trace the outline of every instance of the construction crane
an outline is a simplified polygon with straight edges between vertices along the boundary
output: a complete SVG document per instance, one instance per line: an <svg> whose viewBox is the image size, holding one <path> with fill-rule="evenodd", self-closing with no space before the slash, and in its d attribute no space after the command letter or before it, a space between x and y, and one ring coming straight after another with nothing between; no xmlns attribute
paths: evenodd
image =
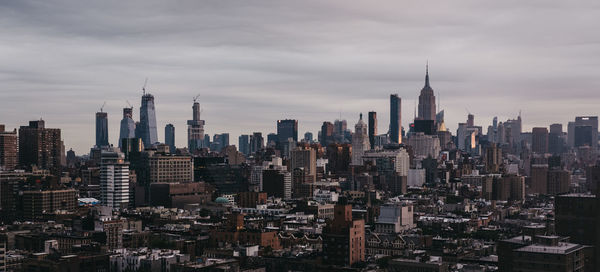
<svg viewBox="0 0 600 272"><path fill-rule="evenodd" d="M197 100L200 96L200 94L199 94L193 98L193 102L196 103Z"/></svg>
<svg viewBox="0 0 600 272"><path fill-rule="evenodd" d="M130 103L127 99L126 102L128 104L129 108L133 109L132 103L131 105Z"/></svg>
<svg viewBox="0 0 600 272"><path fill-rule="evenodd" d="M101 107L100 110L100 112L103 112L103 109L106 104L106 100Z"/></svg>
<svg viewBox="0 0 600 272"><path fill-rule="evenodd" d="M146 78L144 84L142 88L143 92L144 96L146 92L146 90L145 90L148 80L148 78Z"/></svg>

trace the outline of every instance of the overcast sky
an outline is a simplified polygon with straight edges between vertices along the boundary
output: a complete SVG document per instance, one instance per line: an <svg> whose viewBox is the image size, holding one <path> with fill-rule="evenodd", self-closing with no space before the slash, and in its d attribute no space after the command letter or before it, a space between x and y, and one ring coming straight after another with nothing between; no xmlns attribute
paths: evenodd
<svg viewBox="0 0 600 272"><path fill-rule="evenodd" d="M600 108L600 1L350 1L71 1L0 1L0 122L11 129L43 117L48 127L62 128L66 149L72 148L79 154L88 152L94 141L94 115L106 100L105 110L109 113L110 143L117 144L122 108L129 102L134 105L134 119L138 121L142 84L149 77L147 88L155 97L159 139L164 142L164 125L172 122L176 129L176 146L186 147L186 120L191 119L192 98L199 93L206 123L205 131L210 134L230 132L230 143L237 145L239 135L255 131L274 132L277 119L291 118L299 120L299 135L309 130L316 136L322 122L342 117L352 129L360 112L378 111L380 133L387 132L389 119L389 93L398 93L402 98L403 125L407 126L414 113L414 103L424 82L425 63L429 59L431 83L446 114L446 125L455 133L458 122L464 122L468 111L475 114L475 124L487 127L494 115L503 120L516 117L521 109L525 129L557 123L565 124L577 115L598 115Z"/></svg>

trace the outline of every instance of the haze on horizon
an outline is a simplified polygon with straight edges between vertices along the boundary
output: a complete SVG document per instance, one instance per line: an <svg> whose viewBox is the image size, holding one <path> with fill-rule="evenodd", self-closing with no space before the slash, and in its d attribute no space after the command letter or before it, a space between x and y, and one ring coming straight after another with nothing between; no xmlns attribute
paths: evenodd
<svg viewBox="0 0 600 272"><path fill-rule="evenodd" d="M389 120L389 93L398 93L402 98L403 126L407 126L413 117L414 102L423 86L426 60L430 63L431 84L446 114L446 126L455 134L457 123L466 121L467 110L474 114L476 124L486 127L496 115L500 121L515 117L521 109L525 130L554 123L565 124L578 115L598 115L600 80L600 38L597 34L600 5L599 1L561 2L537 1L385 1L381 2L313 1L290 2L272 1L126 1L81 2L77 1L26 1L1 1L0 11L0 121L10 130L42 117L48 127L61 128L66 149L73 148L78 154L87 153L94 142L94 115L106 100L105 110L109 115L110 142L116 146L123 109L129 100L134 107L134 120L139 120L141 89L145 78L149 78L147 90L155 96L159 140L164 141L164 126L170 122L176 127L176 146L186 147L186 122L192 115L192 98L199 93L208 134L230 132L230 144L237 144L237 136L255 131L274 132L277 119L299 119L299 136L309 130L316 136L322 122L344 118L352 130L360 112L378 111L379 134L387 132Z"/></svg>

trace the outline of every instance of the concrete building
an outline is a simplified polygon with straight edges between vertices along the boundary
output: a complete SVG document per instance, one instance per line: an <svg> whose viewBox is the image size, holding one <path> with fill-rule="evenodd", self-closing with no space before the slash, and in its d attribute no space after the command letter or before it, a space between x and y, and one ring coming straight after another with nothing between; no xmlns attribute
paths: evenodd
<svg viewBox="0 0 600 272"><path fill-rule="evenodd" d="M28 126L21 126L19 130L19 165L26 169L32 169L32 166L36 166L41 169L46 169L56 176L60 176L61 170L62 145L61 136L61 130L45 128L45 123L42 119L37 121L30 121Z"/></svg>
<svg viewBox="0 0 600 272"><path fill-rule="evenodd" d="M420 158L425 158L429 157L436 158L438 157L441 150L440 144L439 140L437 136L427 135L421 132L418 132L409 136L407 145L411 146L413 150L415 157Z"/></svg>
<svg viewBox="0 0 600 272"><path fill-rule="evenodd" d="M165 155L156 153L148 157L149 169L149 179L150 183L161 182L188 182L193 181L193 162L191 156L181 155Z"/></svg>
<svg viewBox="0 0 600 272"><path fill-rule="evenodd" d="M352 219L352 209L351 205L346 205L342 203L335 206L334 211L334 219L329 221L323 230L323 259L325 263L329 264L345 266L350 266L355 263L365 261L365 221L362 219Z"/></svg>
<svg viewBox="0 0 600 272"><path fill-rule="evenodd" d="M45 213L52 213L58 210L69 211L73 211L77 206L77 197L76 199L77 191L74 189L63 189L59 190L47 190L23 191L22 196L22 212L21 216L25 219L43 219Z"/></svg>
<svg viewBox="0 0 600 272"><path fill-rule="evenodd" d="M378 171L392 171L396 172L400 176L407 176L410 164L410 159L408 154L405 149L402 148L394 150L372 150L366 151L363 157L363 162L365 163L369 162L376 166L377 166Z"/></svg>
<svg viewBox="0 0 600 272"><path fill-rule="evenodd" d="M415 224L413 222L413 205L410 203L394 203L380 206L380 211L379 216L375 225L375 233L398 233L415 227Z"/></svg>
<svg viewBox="0 0 600 272"><path fill-rule="evenodd" d="M13 170L18 164L18 140L16 128L13 132L5 131L5 125L0 124L0 170Z"/></svg>
<svg viewBox="0 0 600 272"><path fill-rule="evenodd" d="M531 146L532 150L533 153L542 154L548 153L548 129L544 127L534 127L532 130L532 142Z"/></svg>
<svg viewBox="0 0 600 272"><path fill-rule="evenodd" d="M204 204L209 202L212 197L212 191L209 184L202 182L188 182L186 183L150 183L150 202L151 206L162 206L168 208L176 208L183 209L186 204Z"/></svg>
<svg viewBox="0 0 600 272"><path fill-rule="evenodd" d="M304 182L316 182L316 153L315 149L308 147L303 148L296 148L290 152L290 171L293 171L294 169L301 168L303 169L306 179Z"/></svg>

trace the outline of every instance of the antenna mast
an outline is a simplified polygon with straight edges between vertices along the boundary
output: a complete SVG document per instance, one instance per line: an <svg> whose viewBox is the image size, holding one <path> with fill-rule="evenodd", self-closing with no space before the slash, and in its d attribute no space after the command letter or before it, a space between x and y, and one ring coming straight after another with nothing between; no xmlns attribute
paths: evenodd
<svg viewBox="0 0 600 272"><path fill-rule="evenodd" d="M142 88L143 92L143 96L144 95L146 94L146 90L145 90L148 80L148 78L146 78L144 84Z"/></svg>

